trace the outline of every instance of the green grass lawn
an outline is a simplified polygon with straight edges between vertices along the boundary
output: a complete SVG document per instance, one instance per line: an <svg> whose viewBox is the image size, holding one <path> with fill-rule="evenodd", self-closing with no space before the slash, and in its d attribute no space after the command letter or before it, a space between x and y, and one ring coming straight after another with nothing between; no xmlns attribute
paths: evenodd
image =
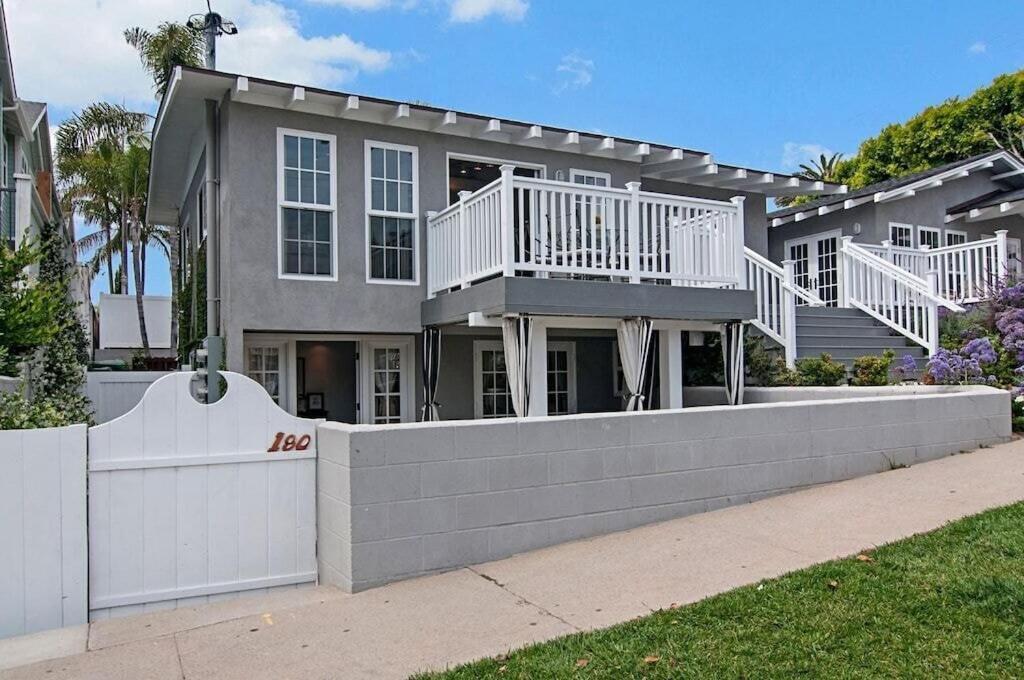
<svg viewBox="0 0 1024 680"><path fill-rule="evenodd" d="M1024 678L1024 504L1017 504L955 522L934 532L893 543L862 556L830 562L716 596L690 606L667 610L605 630L573 635L451 670L417 677L450 679L505 678L632 678L951 677Z"/></svg>

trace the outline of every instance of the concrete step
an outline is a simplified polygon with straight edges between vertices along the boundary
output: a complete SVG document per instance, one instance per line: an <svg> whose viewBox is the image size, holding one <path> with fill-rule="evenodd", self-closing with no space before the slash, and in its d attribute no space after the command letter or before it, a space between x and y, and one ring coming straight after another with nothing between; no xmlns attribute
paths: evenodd
<svg viewBox="0 0 1024 680"><path fill-rule="evenodd" d="M851 318L871 318L866 314L857 308L821 307L797 306L797 318L804 317L822 317L837 318L844 317Z"/></svg>
<svg viewBox="0 0 1024 680"><path fill-rule="evenodd" d="M798 341L802 338L819 337L875 337L892 336L893 332L887 327L879 324L861 325L826 325L797 325L796 332Z"/></svg>
<svg viewBox="0 0 1024 680"><path fill-rule="evenodd" d="M909 344L903 336L854 336L842 337L798 336L797 345L800 350L806 348L810 351L819 347L844 348L870 348L883 349L887 348L900 349L917 345Z"/></svg>

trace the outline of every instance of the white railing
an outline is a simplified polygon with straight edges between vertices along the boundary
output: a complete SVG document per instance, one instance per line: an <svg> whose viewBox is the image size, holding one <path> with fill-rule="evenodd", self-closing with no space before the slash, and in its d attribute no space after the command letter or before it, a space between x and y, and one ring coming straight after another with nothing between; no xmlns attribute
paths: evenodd
<svg viewBox="0 0 1024 680"><path fill-rule="evenodd" d="M958 302L975 302L989 295L1005 278L1007 270L1006 230L998 230L994 237L937 248L923 247L919 249L892 245L888 240L879 245L857 244L865 250L923 280L931 271L936 273L937 292L941 297Z"/></svg>
<svg viewBox="0 0 1024 680"><path fill-rule="evenodd" d="M742 197L724 202L639 191L639 182L628 183L625 190L514 176L512 166L503 166L501 178L474 193L463 192L458 203L441 212L428 214L428 292L430 296L500 274L508 276L529 272L538 277L567 276L606 278L610 280L666 282L673 285L739 288L745 287Z"/></svg>
<svg viewBox="0 0 1024 680"><path fill-rule="evenodd" d="M841 251L842 258L843 298L848 304L861 310L925 348L931 355L938 349L938 310L940 306L956 311L964 311L961 307L940 296L937 287L937 275L933 270L924 279L852 242L852 237L843 237Z"/></svg>
<svg viewBox="0 0 1024 680"><path fill-rule="evenodd" d="M825 302L814 293L795 284L792 261L787 261L780 267L749 248L745 248L747 287L755 293L756 317L750 321L767 336L784 348L787 366L794 367L796 357L796 314L797 300L811 306L824 306Z"/></svg>

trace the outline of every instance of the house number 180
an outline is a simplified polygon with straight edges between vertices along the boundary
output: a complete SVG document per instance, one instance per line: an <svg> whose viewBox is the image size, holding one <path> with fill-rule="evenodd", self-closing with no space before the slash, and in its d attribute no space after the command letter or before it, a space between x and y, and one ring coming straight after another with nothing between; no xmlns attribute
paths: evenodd
<svg viewBox="0 0 1024 680"><path fill-rule="evenodd" d="M307 449L310 443L311 439L310 435L305 434L298 437L294 434L286 434L282 432L277 432L273 442L267 451L270 453L281 451L303 451Z"/></svg>

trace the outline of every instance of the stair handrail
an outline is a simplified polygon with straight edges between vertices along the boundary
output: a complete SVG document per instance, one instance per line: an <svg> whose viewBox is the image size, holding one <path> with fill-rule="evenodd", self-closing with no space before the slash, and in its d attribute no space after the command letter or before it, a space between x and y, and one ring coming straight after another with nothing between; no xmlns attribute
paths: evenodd
<svg viewBox="0 0 1024 680"><path fill-rule="evenodd" d="M747 259L753 261L758 265L769 271L783 281L782 284L785 289L805 301L809 306L818 307L826 305L825 301L809 289L800 286L796 284L785 281L784 269L748 247L745 247L745 255Z"/></svg>
<svg viewBox="0 0 1024 680"><path fill-rule="evenodd" d="M755 315L751 322L754 326L784 349L786 362L791 369L795 364L796 354L796 310L798 297L811 306L824 306L825 302L814 293L796 284L793 280L793 264L788 261L781 267L746 246L744 250L747 286L755 295Z"/></svg>
<svg viewBox="0 0 1024 680"><path fill-rule="evenodd" d="M911 288L936 304L956 313L965 311L963 307L939 295L933 291L928 281L911 273L904 269L872 253L860 246L844 239L842 250L843 254L863 262L869 266L882 272L890 278Z"/></svg>
<svg viewBox="0 0 1024 680"><path fill-rule="evenodd" d="M940 306L955 311L963 311L962 307L938 295L937 273L931 270L925 280L852 243L852 237L842 237L841 256L844 298L849 305L862 311L921 346L932 356L938 349L939 327L938 310Z"/></svg>

